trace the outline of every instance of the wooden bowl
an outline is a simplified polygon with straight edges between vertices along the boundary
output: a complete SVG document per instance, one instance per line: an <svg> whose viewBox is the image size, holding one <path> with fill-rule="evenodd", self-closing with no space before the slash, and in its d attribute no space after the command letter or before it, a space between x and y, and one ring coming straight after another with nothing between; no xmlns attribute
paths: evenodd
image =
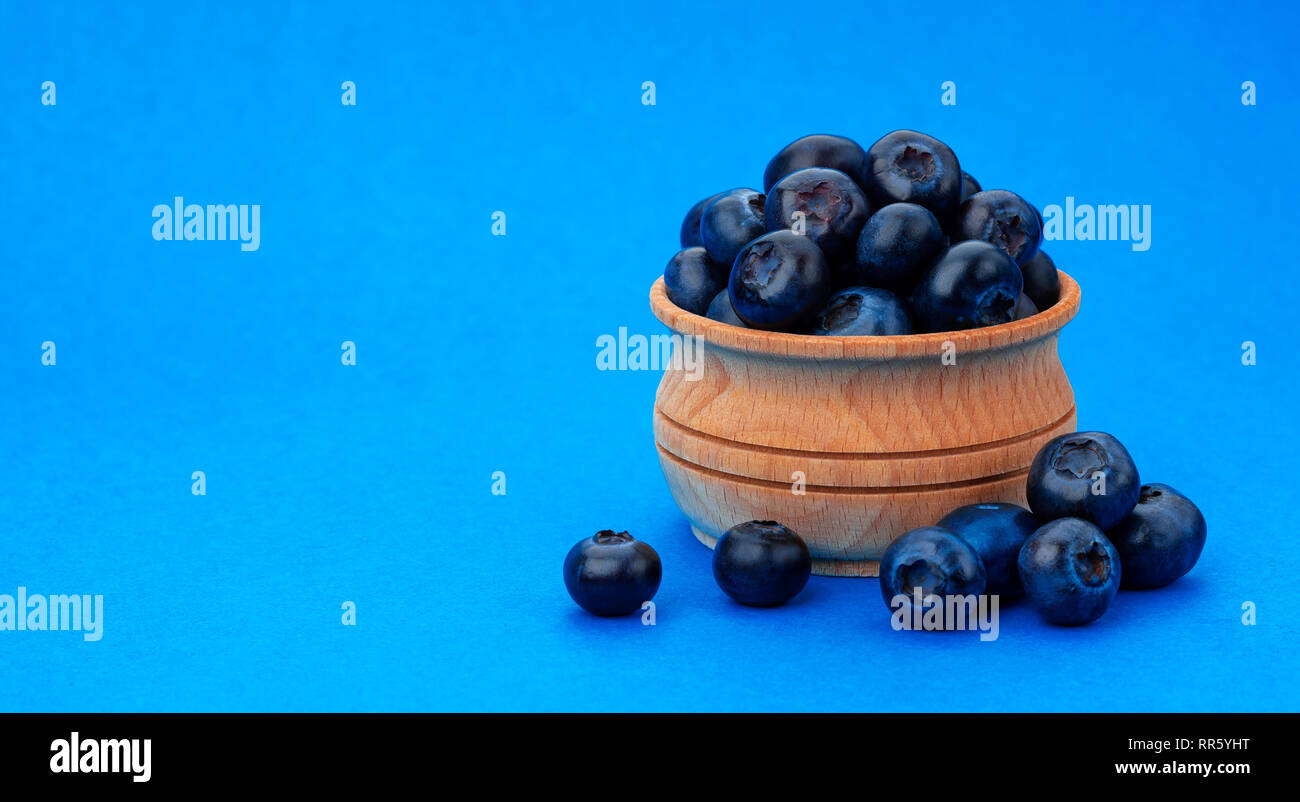
<svg viewBox="0 0 1300 802"><path fill-rule="evenodd" d="M687 312L670 302L661 277L649 293L653 314L677 335L698 335L702 372L693 361L666 369L656 395L653 428L662 468L673 498L688 519L697 538L711 547L729 527L750 520L776 520L799 532L811 549L816 574L876 577L880 556L894 538L915 527L933 524L955 507L978 502L1005 501L1025 505L1025 477L1035 453L1050 438L1076 430L1074 395L1057 353L1058 332L1077 313L1081 294L1076 282L1060 271L1061 298L1054 306L1032 317L997 326L953 332L881 337L818 337L738 328Z"/></svg>

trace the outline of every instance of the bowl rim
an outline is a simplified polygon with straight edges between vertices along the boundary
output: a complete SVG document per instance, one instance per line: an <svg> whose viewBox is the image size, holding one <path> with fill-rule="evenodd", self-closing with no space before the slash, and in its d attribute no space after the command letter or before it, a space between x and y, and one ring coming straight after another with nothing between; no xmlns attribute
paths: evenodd
<svg viewBox="0 0 1300 802"><path fill-rule="evenodd" d="M655 281L650 292L650 305L655 316L676 334L701 336L709 346L752 353L792 358L837 359L886 359L904 357L932 357L943 352L946 343L952 343L958 354L1001 349L1044 338L1057 332L1077 314L1081 300L1081 288L1067 273L1057 269L1061 293L1057 303L1033 316L993 326L955 331L905 335L861 336L796 334L738 327L689 312L675 305L668 297L662 275Z"/></svg>

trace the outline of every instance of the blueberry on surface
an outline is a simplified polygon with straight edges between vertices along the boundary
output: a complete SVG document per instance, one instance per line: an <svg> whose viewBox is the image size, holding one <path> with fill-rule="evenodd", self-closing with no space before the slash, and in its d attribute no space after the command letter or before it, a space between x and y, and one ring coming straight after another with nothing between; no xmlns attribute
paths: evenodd
<svg viewBox="0 0 1300 802"><path fill-rule="evenodd" d="M1036 211L1020 195L1004 190L989 190L976 193L960 204L951 232L953 242L973 240L991 243L1006 252L1018 264L1024 263L1037 252L1042 239L1042 227Z"/></svg>
<svg viewBox="0 0 1300 802"><path fill-rule="evenodd" d="M1092 431L1062 435L1050 440L1039 450L1030 467L1027 482L1027 496L1031 510L1042 522L1067 517L1083 518L1104 530L1110 529L1131 512L1138 500L1141 486L1137 469L1129 453L1117 439L1106 433Z"/></svg>
<svg viewBox="0 0 1300 802"><path fill-rule="evenodd" d="M893 610L899 609L894 600L900 596L905 598L903 610L924 609L926 596L980 596L986 591L986 573L980 558L973 547L950 530L935 526L928 526L911 530L894 540L881 559L879 573L881 594L886 606ZM915 601L918 592L923 602L919 609ZM944 626L952 626L955 622L947 621L945 615Z"/></svg>
<svg viewBox="0 0 1300 802"><path fill-rule="evenodd" d="M703 247L698 246L682 250L673 256L666 267L664 277L666 291L670 300L679 307L698 315L703 315L718 292L726 286L729 270L713 262Z"/></svg>
<svg viewBox="0 0 1300 802"><path fill-rule="evenodd" d="M774 231L793 228L801 215L804 235L821 248L828 261L834 266L850 263L860 231L871 215L867 198L849 176L837 170L817 167L795 171L780 179L771 189L766 197L765 212L767 231Z"/></svg>
<svg viewBox="0 0 1300 802"><path fill-rule="evenodd" d="M1038 522L1029 511L1015 504L998 502L968 505L955 509L938 522L938 526L950 530L972 547L979 555L986 573L986 593L1010 597L1020 596L1024 591L1017 567L1017 559L1026 539L1038 529Z"/></svg>
<svg viewBox="0 0 1300 802"><path fill-rule="evenodd" d="M747 328L746 324L735 312L730 299L729 290L724 286L709 305L706 316L710 319L743 328Z"/></svg>
<svg viewBox="0 0 1300 802"><path fill-rule="evenodd" d="M868 149L861 187L875 208L898 202L912 202L926 207L942 222L949 221L961 202L963 175L956 156L947 145L925 134L909 130L898 130L885 135Z"/></svg>
<svg viewBox="0 0 1300 802"><path fill-rule="evenodd" d="M772 521L751 521L731 528L716 542L712 562L713 573L718 586L737 602L750 606L769 607L784 604L795 596L805 587L811 574L812 561L809 549L803 540L789 528Z"/></svg>
<svg viewBox="0 0 1300 802"><path fill-rule="evenodd" d="M968 173L962 171L962 190L960 200L963 202L972 195L982 190L978 181Z"/></svg>
<svg viewBox="0 0 1300 802"><path fill-rule="evenodd" d="M763 236L746 245L736 258L730 275L729 288L731 302L736 313L750 327L769 330L793 330L823 306L829 294L831 282L830 268L821 250L807 237L784 229Z"/></svg>
<svg viewBox="0 0 1300 802"><path fill-rule="evenodd" d="M1170 486L1162 484L1148 484L1141 487L1138 502L1131 512L1107 533L1123 564L1122 588L1142 589L1163 587L1186 574L1196 563L1203 549L1207 535L1206 521L1194 503Z"/></svg>
<svg viewBox="0 0 1300 802"><path fill-rule="evenodd" d="M940 257L947 247L947 239L937 218L925 207L911 203L893 203L878 209L865 224L857 241L855 281L862 285L895 289L912 286Z"/></svg>
<svg viewBox="0 0 1300 802"><path fill-rule="evenodd" d="M700 234L700 223L702 214L706 206L721 195L715 195L698 202L688 211L682 223L680 233L680 244L683 249L704 245Z"/></svg>
<svg viewBox="0 0 1300 802"><path fill-rule="evenodd" d="M930 332L951 331L1006 323L1014 319L1015 307L1022 291L1022 272L1006 253L988 243L973 241L960 243L950 248L922 278L915 288L913 298L915 321L921 330Z"/></svg>
<svg viewBox="0 0 1300 802"><path fill-rule="evenodd" d="M1121 562L1116 549L1097 526L1083 519L1068 517L1046 523L1025 542L1018 558L1018 568L1027 598L1044 619L1054 624L1079 625L1090 623L1105 613L1119 589L1121 580Z"/></svg>
<svg viewBox="0 0 1300 802"><path fill-rule="evenodd" d="M903 303L894 293L881 289L869 287L852 287L835 293L814 318L811 333L823 336L863 336L904 335L913 333L909 315Z"/></svg>
<svg viewBox="0 0 1300 802"><path fill-rule="evenodd" d="M1014 311L1014 320L1020 320L1038 314L1039 310L1027 294L1022 292L1017 301Z"/></svg>
<svg viewBox="0 0 1300 802"><path fill-rule="evenodd" d="M1041 248L1030 258L1021 264L1024 286L1024 292L1033 302L1039 310L1047 310L1059 300L1060 286L1058 271L1052 259Z"/></svg>
<svg viewBox="0 0 1300 802"><path fill-rule="evenodd" d="M831 168L846 174L856 182L860 179L865 161L865 153L858 143L848 138L831 135L810 135L798 139L781 149L769 162L764 173L764 193L769 192L774 185L787 175L798 170L813 167Z"/></svg>
<svg viewBox="0 0 1300 802"><path fill-rule="evenodd" d="M624 532L602 531L579 542L567 554L563 567L565 586L575 602L590 613L602 616L626 615L640 609L643 603L652 599L659 587L662 575L660 558L653 548Z"/></svg>
<svg viewBox="0 0 1300 802"><path fill-rule="evenodd" d="M714 262L729 268L733 263L737 254L746 244L763 234L766 230L764 210L765 196L751 189L734 189L720 195L705 207L700 222L701 240Z"/></svg>

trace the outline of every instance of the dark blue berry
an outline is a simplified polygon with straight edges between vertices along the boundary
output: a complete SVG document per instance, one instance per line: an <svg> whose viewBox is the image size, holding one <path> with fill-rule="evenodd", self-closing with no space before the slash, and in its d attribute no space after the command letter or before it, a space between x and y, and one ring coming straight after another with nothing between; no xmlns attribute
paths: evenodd
<svg viewBox="0 0 1300 802"><path fill-rule="evenodd" d="M1114 545L1123 566L1122 588L1141 589L1162 587L1183 576L1196 564L1207 538L1206 521L1196 505L1172 487L1162 484L1142 485L1137 504L1129 514L1108 532L1108 537Z"/></svg>
<svg viewBox="0 0 1300 802"><path fill-rule="evenodd" d="M1063 518L1048 523L1036 531L1026 542L1018 557L1018 568L1027 598L1044 619L1054 624L1079 625L1090 623L1105 613L1120 587L1121 563L1115 548L1100 529L1092 523L1078 518Z"/></svg>
<svg viewBox="0 0 1300 802"><path fill-rule="evenodd" d="M871 336L912 334L912 328L908 313L901 300L894 294L886 290L868 287L852 287L835 293L814 319L811 334L826 336Z"/></svg>
<svg viewBox="0 0 1300 802"><path fill-rule="evenodd" d="M1036 253L1041 242L1042 226L1034 208L1017 194L1004 190L990 190L976 193L961 203L952 228L952 241L957 242L972 240L988 242L1003 250L1018 264L1024 263Z"/></svg>
<svg viewBox="0 0 1300 802"><path fill-rule="evenodd" d="M1018 320L1038 314L1039 310L1027 294L1022 292L1014 309L1014 319Z"/></svg>
<svg viewBox="0 0 1300 802"><path fill-rule="evenodd" d="M950 219L961 202L963 176L956 156L947 145L925 134L908 130L898 130L884 136L868 149L861 187L875 208L898 202L911 202L927 207L942 223Z"/></svg>
<svg viewBox="0 0 1300 802"><path fill-rule="evenodd" d="M767 195L765 213L768 231L794 228L802 216L802 233L821 248L829 263L834 267L851 263L853 251L860 232L871 215L867 199L849 176L837 170L825 168L807 168L787 175L775 184Z"/></svg>
<svg viewBox="0 0 1300 802"><path fill-rule="evenodd" d="M925 332L951 331L1006 323L1014 319L1015 307L1022 290L1021 271L1006 253L988 243L973 241L955 245L928 271L915 288L913 301L916 324Z"/></svg>
<svg viewBox="0 0 1300 802"><path fill-rule="evenodd" d="M1020 265L1023 274L1024 292L1040 311L1048 309L1059 300L1060 288L1058 271L1052 259L1041 248L1030 258Z"/></svg>
<svg viewBox="0 0 1300 802"><path fill-rule="evenodd" d="M929 596L980 596L986 591L986 573L979 556L972 546L948 529L935 526L914 529L898 537L887 549L880 562L880 587L884 603L892 610L897 610L896 597L906 597L903 608L907 610L924 609L926 605L916 606L917 593L923 601ZM957 623L944 620L945 627Z"/></svg>
<svg viewBox="0 0 1300 802"><path fill-rule="evenodd" d="M698 315L704 315L715 296L725 287L729 276L729 269L716 264L709 258L705 249L697 246L680 251L671 258L664 272L665 287L670 300L679 307Z"/></svg>
<svg viewBox="0 0 1300 802"><path fill-rule="evenodd" d="M972 195L981 191L982 188L977 180L967 172L962 171L962 191L960 200L963 202Z"/></svg>
<svg viewBox="0 0 1300 802"><path fill-rule="evenodd" d="M626 532L603 531L579 542L570 550L564 562L564 581L569 594L578 605L589 612L603 616L625 615L640 609L644 602L651 600L659 588L662 572L659 555L648 544L636 540Z"/></svg>
<svg viewBox="0 0 1300 802"><path fill-rule="evenodd" d="M1138 501L1141 485L1136 467L1126 448L1111 435L1100 432L1077 432L1056 437L1042 447L1032 462L1027 481L1027 499L1035 516L1044 521L1067 517L1086 519L1104 530L1110 529L1128 515Z"/></svg>
<svg viewBox="0 0 1300 802"><path fill-rule="evenodd" d="M734 310L751 328L792 331L823 306L829 294L831 282L830 268L821 250L810 239L787 230L780 230L761 237L745 246L735 260L730 277L729 290Z"/></svg>
<svg viewBox="0 0 1300 802"><path fill-rule="evenodd" d="M925 207L910 203L893 203L878 209L865 224L857 241L855 281L862 285L895 289L910 288L943 254L947 246L947 239L937 218Z"/></svg>
<svg viewBox="0 0 1300 802"><path fill-rule="evenodd" d="M738 327L747 328L745 322L738 317L732 305L728 288L724 287L716 296L710 304L706 316L710 319Z"/></svg>
<svg viewBox="0 0 1300 802"><path fill-rule="evenodd" d="M772 521L751 521L731 528L716 542L712 563L713 573L719 587L737 602L750 606L769 607L784 604L798 594L808 582L812 565L810 551L802 539L789 528Z"/></svg>
<svg viewBox="0 0 1300 802"><path fill-rule="evenodd" d="M751 189L734 189L719 196L705 207L701 217L700 227L702 242L712 260L725 267L730 267L741 249L766 231L764 211L765 196Z"/></svg>
<svg viewBox="0 0 1300 802"><path fill-rule="evenodd" d="M831 135L809 135L796 140L785 147L770 160L764 172L764 193L769 192L774 185L787 175L798 170L813 167L831 168L846 174L856 181L860 180L865 161L865 153L859 144L848 138Z"/></svg>
<svg viewBox="0 0 1300 802"><path fill-rule="evenodd" d="M706 206L721 195L715 195L698 202L688 211L681 226L680 235L680 244L683 249L704 245L700 234L700 223L702 214Z"/></svg>
<svg viewBox="0 0 1300 802"><path fill-rule="evenodd" d="M988 593L1011 597L1019 596L1024 592L1017 568L1018 556L1027 538L1037 530L1038 522L1029 511L1015 504L996 502L963 506L953 511L939 521L938 526L952 531L974 548L980 557L986 573L986 589Z"/></svg>

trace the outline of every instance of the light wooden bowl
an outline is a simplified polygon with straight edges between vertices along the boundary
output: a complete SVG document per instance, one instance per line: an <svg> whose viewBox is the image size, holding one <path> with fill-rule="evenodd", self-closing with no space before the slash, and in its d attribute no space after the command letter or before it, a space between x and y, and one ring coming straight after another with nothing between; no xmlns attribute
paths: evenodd
<svg viewBox="0 0 1300 802"><path fill-rule="evenodd" d="M1060 271L1061 298L1054 306L1032 317L997 326L954 332L882 337L819 337L738 328L687 312L668 300L662 277L651 287L650 299L654 315L676 334L701 336L702 376L688 381L691 371L678 366L666 369L657 393L652 425L661 463L672 496L688 519L697 538L710 547L730 526L750 520L776 520L799 532L811 549L816 574L876 577L882 552L896 536L918 526L931 525L957 506L991 500L1025 504L1025 477L1035 453L1050 438L1076 430L1074 395L1057 353L1058 332L1077 313L1081 294L1076 282ZM803 472L803 493L796 493L796 472ZM946 348L956 364L942 364Z"/></svg>

